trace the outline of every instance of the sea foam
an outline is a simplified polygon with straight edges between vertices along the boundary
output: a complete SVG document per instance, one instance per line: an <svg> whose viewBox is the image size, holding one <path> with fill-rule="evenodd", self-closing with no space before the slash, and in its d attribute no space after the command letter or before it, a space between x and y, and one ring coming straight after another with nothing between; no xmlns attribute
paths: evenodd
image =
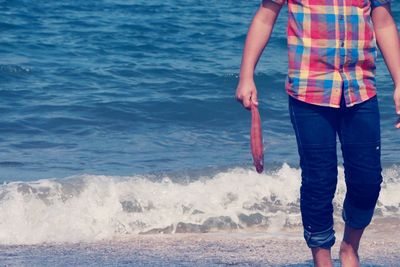
<svg viewBox="0 0 400 267"><path fill-rule="evenodd" d="M45 179L29 182L12 182L2 185L0 191L0 244L31 244L61 242L87 242L116 239L130 235L149 233L180 233L195 232L200 233L216 231L246 231L256 228L265 231L284 231L289 228L301 226L299 205L300 170L284 164L277 170L259 175L255 171L244 168L234 168L188 182L173 182L171 177L165 176L158 182L148 176L116 176L84 175L68 177L63 179ZM384 181L375 216L387 217L399 215L400 211L400 172L400 166L393 166L383 171ZM339 182L334 202L335 210L335 218L339 218L345 192L343 169L339 166Z"/></svg>

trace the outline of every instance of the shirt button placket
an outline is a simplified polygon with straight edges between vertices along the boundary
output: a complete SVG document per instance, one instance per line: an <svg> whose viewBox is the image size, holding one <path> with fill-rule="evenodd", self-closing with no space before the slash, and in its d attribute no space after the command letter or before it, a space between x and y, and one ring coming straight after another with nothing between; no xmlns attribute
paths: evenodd
<svg viewBox="0 0 400 267"><path fill-rule="evenodd" d="M345 56L344 40L345 38L345 25L344 16L343 14L339 14L339 34L340 50L340 72L343 72L343 68ZM343 2L340 0L339 0L339 2Z"/></svg>
<svg viewBox="0 0 400 267"><path fill-rule="evenodd" d="M340 44L339 51L340 60L339 65L339 72L342 79L339 90L345 90L344 86L345 82L344 80L343 69L345 61L345 57L346 53L345 48L345 24L344 5L343 0L338 0L339 12L338 18L339 34L339 46ZM344 92L341 93L344 94Z"/></svg>

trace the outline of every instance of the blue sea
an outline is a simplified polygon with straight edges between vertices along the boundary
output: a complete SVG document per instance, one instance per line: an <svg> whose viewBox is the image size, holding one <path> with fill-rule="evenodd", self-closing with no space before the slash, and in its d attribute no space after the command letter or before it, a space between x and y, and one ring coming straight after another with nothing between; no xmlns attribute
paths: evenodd
<svg viewBox="0 0 400 267"><path fill-rule="evenodd" d="M0 182L0 243L4 245L39 244L57 242L93 242L147 233L204 233L214 231L260 229L267 231L282 231L301 226L299 200L300 173L294 133L289 119L284 82L287 70L286 30L287 8L282 9L271 39L257 66L255 79L258 90L265 148L265 174L259 175L253 169L249 143L250 115L234 98L246 32L261 1L178 1L174 0L32 1L0 1ZM396 118L393 100L393 83L380 53L377 62L377 81L379 105L381 109L382 157L384 183L376 214L377 218L397 218L400 214L400 131L394 128ZM345 191L341 159L339 185L335 202L335 217L340 222L340 211ZM392 2L393 16L400 27L400 3Z"/></svg>

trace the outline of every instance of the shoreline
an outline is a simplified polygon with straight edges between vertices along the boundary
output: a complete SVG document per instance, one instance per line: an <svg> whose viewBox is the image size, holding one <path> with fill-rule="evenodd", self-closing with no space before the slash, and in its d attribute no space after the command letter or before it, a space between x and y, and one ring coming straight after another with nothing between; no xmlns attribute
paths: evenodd
<svg viewBox="0 0 400 267"><path fill-rule="evenodd" d="M31 245L1 245L0 254L0 262L7 266L95 266L226 266L230 265L241 266L312 266L311 254L302 237L301 229L293 229L293 231L278 234L261 232L224 232L196 234L151 234L130 236L122 239L87 243L70 244L66 243ZM359 252L362 266L400 266L400 241L396 234L396 223L382 229L377 222L368 228L363 238ZM336 231L336 242L332 250L334 266L340 266L338 257L340 242L343 233L341 225L335 225Z"/></svg>

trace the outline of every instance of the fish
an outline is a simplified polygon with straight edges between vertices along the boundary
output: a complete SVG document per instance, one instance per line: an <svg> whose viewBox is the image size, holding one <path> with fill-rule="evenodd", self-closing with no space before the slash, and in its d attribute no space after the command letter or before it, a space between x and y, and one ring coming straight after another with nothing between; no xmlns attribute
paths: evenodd
<svg viewBox="0 0 400 267"><path fill-rule="evenodd" d="M263 141L261 124L261 120L257 105L251 103L251 124L250 137L251 151L253 159L253 163L258 173L262 173L264 169L264 156Z"/></svg>

